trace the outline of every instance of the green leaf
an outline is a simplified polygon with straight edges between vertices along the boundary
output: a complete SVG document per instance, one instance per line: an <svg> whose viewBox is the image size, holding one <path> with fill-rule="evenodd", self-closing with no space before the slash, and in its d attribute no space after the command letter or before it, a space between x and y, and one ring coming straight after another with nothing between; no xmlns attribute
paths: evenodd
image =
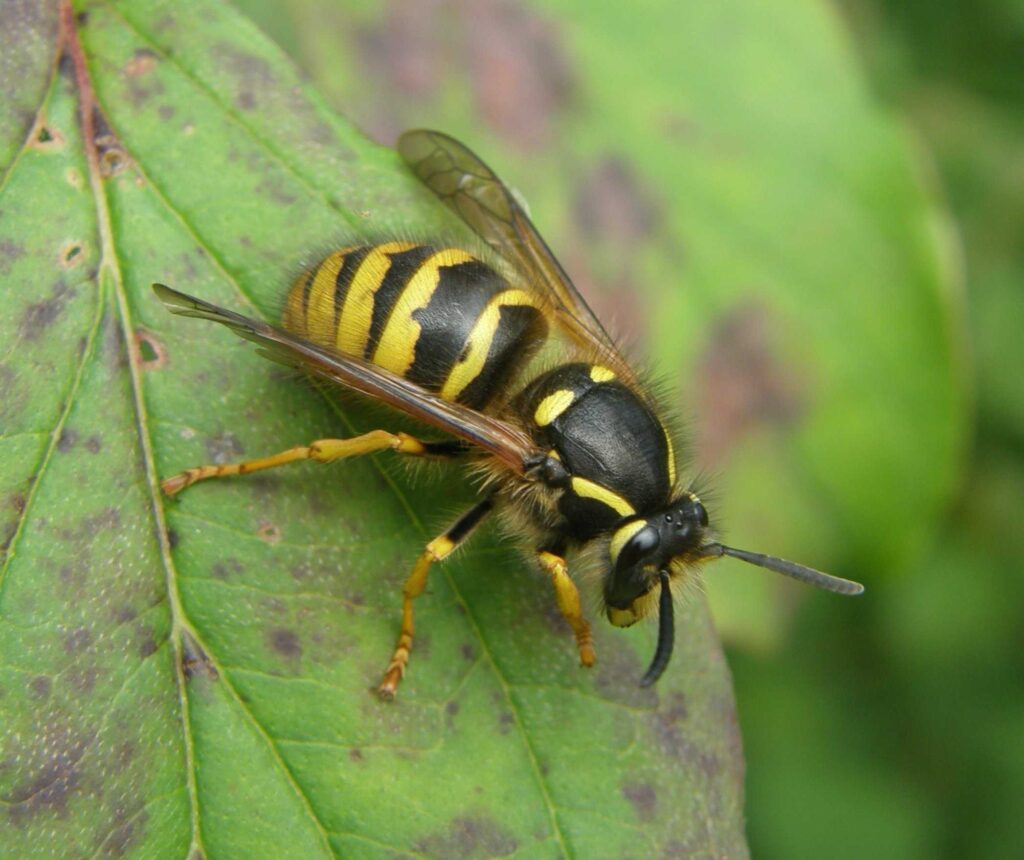
<svg viewBox="0 0 1024 860"><path fill-rule="evenodd" d="M547 585L490 532L434 574L418 607L416 652L396 704L386 706L369 693L387 662L397 631L401 584L421 545L473 496L463 481L411 474L383 456L325 470L311 465L193 488L173 505L159 495L157 479L193 464L262 454L319 437L360 432L382 419L299 384L221 329L167 315L148 288L157 279L246 313L273 319L289 277L347 236L455 230L447 215L400 167L394 153L369 142L325 105L270 42L230 8L214 3L94 2L65 16L64 58L58 63L56 12L11 4L0 11L0 57L25 53L16 70L0 64L6 112L0 118L0 261L5 312L0 320L0 842L11 856L254 857L395 856L743 856L742 759L727 669L700 598L683 609L673 669L655 691L637 688L655 631L597 629L598 667L584 673Z"/></svg>

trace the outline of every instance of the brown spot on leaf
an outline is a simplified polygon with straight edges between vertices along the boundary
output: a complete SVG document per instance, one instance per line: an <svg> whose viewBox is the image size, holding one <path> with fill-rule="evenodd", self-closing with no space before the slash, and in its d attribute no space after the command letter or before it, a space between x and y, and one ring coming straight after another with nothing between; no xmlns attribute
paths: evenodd
<svg viewBox="0 0 1024 860"><path fill-rule="evenodd" d="M111 857L123 857L139 844L143 838L148 817L144 804L140 798L135 797L128 801L116 804L111 821L112 827L104 841L103 846L105 855Z"/></svg>
<svg viewBox="0 0 1024 860"><path fill-rule="evenodd" d="M277 544L281 539L281 530L277 525L268 522L264 522L259 525L256 534L260 539L270 544Z"/></svg>
<svg viewBox="0 0 1024 860"><path fill-rule="evenodd" d="M158 644L152 632L147 630L141 637L138 649L138 653L141 659L144 660L153 655L158 649Z"/></svg>
<svg viewBox="0 0 1024 860"><path fill-rule="evenodd" d="M25 781L0 797L7 807L8 818L13 826L20 827L41 815L66 815L69 799L80 783L79 763L87 746L85 739L50 725L42 725L33 737L33 746L25 754L26 760L18 770L25 775Z"/></svg>
<svg viewBox="0 0 1024 860"><path fill-rule="evenodd" d="M120 513L117 508L107 507L97 513L82 517L76 528L59 528L58 533L62 540L77 543L83 543L91 541L101 530L117 528L120 524Z"/></svg>
<svg viewBox="0 0 1024 860"><path fill-rule="evenodd" d="M63 281L58 281L53 286L50 297L43 301L29 304L23 314L19 329L21 336L25 339L30 341L39 339L45 332L59 317L66 303L75 291L67 286Z"/></svg>
<svg viewBox="0 0 1024 860"><path fill-rule="evenodd" d="M105 178L110 178L125 170L129 165L129 159L121 143L112 130L102 111L96 106L93 110L93 116L94 136L93 141L99 159L101 175Z"/></svg>
<svg viewBox="0 0 1024 860"><path fill-rule="evenodd" d="M247 53L228 43L221 43L215 47L218 55L223 58L226 69L235 80L236 92L234 102L241 110L251 110L259 106L259 93L270 91L277 85L277 78L271 66L263 58Z"/></svg>
<svg viewBox="0 0 1024 860"><path fill-rule="evenodd" d="M40 122L36 125L29 143L30 148L44 152L51 152L63 149L65 145L65 139L60 130L49 124L43 122L40 115Z"/></svg>
<svg viewBox="0 0 1024 860"><path fill-rule="evenodd" d="M219 673L206 652L194 637L188 630L183 630L181 634L182 638L182 669L187 681L198 677L202 677L214 681L219 680Z"/></svg>
<svg viewBox="0 0 1024 860"><path fill-rule="evenodd" d="M84 187L84 179L80 171L72 167L69 167L65 170L64 175L65 181L73 188L80 190Z"/></svg>
<svg viewBox="0 0 1024 860"><path fill-rule="evenodd" d="M357 747L352 747L349 751L349 757L351 761L356 762L362 762L364 758L362 751Z"/></svg>
<svg viewBox="0 0 1024 860"><path fill-rule="evenodd" d="M229 431L225 431L215 436L209 437L205 440L206 451L210 462L214 464L222 464L236 461L244 455L245 449L237 436Z"/></svg>
<svg viewBox="0 0 1024 860"><path fill-rule="evenodd" d="M290 659L298 659L302 654L302 647L298 636L294 631L283 628L276 628L268 633L268 640L274 651L283 656Z"/></svg>
<svg viewBox="0 0 1024 860"><path fill-rule="evenodd" d="M624 798L631 804L638 819L642 822L649 822L655 817L657 803L657 794L655 788L648 782L631 782L622 786L621 790Z"/></svg>
<svg viewBox="0 0 1024 860"><path fill-rule="evenodd" d="M505 0L477 0L468 12L466 23L466 44L468 73L479 114L500 136L523 150L535 150L548 142L552 135L558 114L572 102L574 84L570 61L562 45L559 28L526 5Z"/></svg>
<svg viewBox="0 0 1024 860"><path fill-rule="evenodd" d="M162 368L166 363L166 349L153 333L140 328L135 332L134 337L136 360L142 369L148 371Z"/></svg>
<svg viewBox="0 0 1024 860"><path fill-rule="evenodd" d="M149 72L156 66L157 60L157 55L152 50L145 48L140 48L135 51L132 57L125 65L123 70L126 75L133 77L143 75Z"/></svg>
<svg viewBox="0 0 1024 860"><path fill-rule="evenodd" d="M241 574L244 570L244 566L239 562L237 558L231 557L224 560L216 562L211 569L211 576L217 579L228 580L233 576Z"/></svg>
<svg viewBox="0 0 1024 860"><path fill-rule="evenodd" d="M88 452L92 454L98 454L102 448L102 437L98 434L94 434L86 439L85 446Z"/></svg>
<svg viewBox="0 0 1024 860"><path fill-rule="evenodd" d="M59 74L66 79L73 82L75 78L75 70L74 61L66 47L60 54L57 66Z"/></svg>
<svg viewBox="0 0 1024 860"><path fill-rule="evenodd" d="M688 737L681 728L679 719L673 715L671 708L657 710L650 718L654 736L659 746L665 754L678 761L692 771L697 770L713 780L721 770L721 764L715 755Z"/></svg>
<svg viewBox="0 0 1024 860"><path fill-rule="evenodd" d="M91 694L95 686L96 681L100 673L99 669L93 666L81 667L76 666L65 670L65 677L68 684L78 695L85 696Z"/></svg>
<svg viewBox="0 0 1024 860"><path fill-rule="evenodd" d="M288 186L280 175L263 170L264 177L255 188L255 193L267 196L270 201L283 207L287 207L293 204L299 199L293 188Z"/></svg>
<svg viewBox="0 0 1024 860"><path fill-rule="evenodd" d="M74 447L78 440L78 433L74 429L65 427L61 432L57 442L57 450L62 453L70 452Z"/></svg>
<svg viewBox="0 0 1024 860"><path fill-rule="evenodd" d="M766 424L787 425L795 421L801 411L802 401L799 380L783 366L776 356L771 334L773 330L767 310L757 305L747 305L736 308L717 321L711 330L706 351L698 366L698 446L703 466L714 466L721 462L740 439L755 428Z"/></svg>
<svg viewBox="0 0 1024 860"><path fill-rule="evenodd" d="M500 734L508 734L515 724L515 718L513 714L506 710L502 710L498 716L498 729Z"/></svg>
<svg viewBox="0 0 1024 860"><path fill-rule="evenodd" d="M10 239L0 237L0 276L8 275L15 262L25 255L25 251L24 246Z"/></svg>
<svg viewBox="0 0 1024 860"><path fill-rule="evenodd" d="M49 676L43 675L35 675L29 683L29 687L34 697L41 700L45 700L49 697L52 686L52 680Z"/></svg>
<svg viewBox="0 0 1024 860"><path fill-rule="evenodd" d="M60 250L58 256L58 264L67 271L81 264L86 258L84 243L78 240L74 240L65 244Z"/></svg>
<svg viewBox="0 0 1024 860"><path fill-rule="evenodd" d="M416 843L416 849L422 853L432 857L449 857L468 858L501 856L511 854L517 851L519 843L513 832L491 817L481 814L460 816L453 818L445 830L425 838Z"/></svg>
<svg viewBox="0 0 1024 860"><path fill-rule="evenodd" d="M79 652L87 648L93 640L92 634L86 627L79 627L64 635L64 649L69 653L74 653Z"/></svg>

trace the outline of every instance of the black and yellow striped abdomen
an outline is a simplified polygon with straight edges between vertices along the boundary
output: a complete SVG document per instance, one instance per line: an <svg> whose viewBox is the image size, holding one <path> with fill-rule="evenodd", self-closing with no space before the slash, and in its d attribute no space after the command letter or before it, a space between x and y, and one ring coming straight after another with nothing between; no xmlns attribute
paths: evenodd
<svg viewBox="0 0 1024 860"><path fill-rule="evenodd" d="M407 242L391 242L382 244L354 246L334 252L296 281L289 292L283 318L285 328L319 345L364 358L454 402L480 410L500 392L513 371L524 364L546 337L547 326L534 298L528 292L512 287L498 272L466 251Z"/></svg>

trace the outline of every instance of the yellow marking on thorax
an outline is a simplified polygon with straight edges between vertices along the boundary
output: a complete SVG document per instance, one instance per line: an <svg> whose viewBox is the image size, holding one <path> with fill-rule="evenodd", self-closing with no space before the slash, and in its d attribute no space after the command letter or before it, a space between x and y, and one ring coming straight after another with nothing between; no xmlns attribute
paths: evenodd
<svg viewBox="0 0 1024 860"><path fill-rule="evenodd" d="M630 539L647 525L646 520L637 520L625 524L615 531L609 544L609 555L613 566L617 561L619 556L624 546Z"/></svg>
<svg viewBox="0 0 1024 860"><path fill-rule="evenodd" d="M491 298L471 330L467 343L469 348L451 370L440 392L441 396L454 402L470 383L478 376L485 366L492 342L499 326L501 308L511 306L535 306L533 299L524 290L510 289L497 294Z"/></svg>
<svg viewBox="0 0 1024 860"><path fill-rule="evenodd" d="M635 514L635 510L628 501L616 493L601 485L582 477L573 477L571 481L572 490L578 496L595 500L614 510L622 516L629 516Z"/></svg>
<svg viewBox="0 0 1024 860"><path fill-rule="evenodd" d="M547 426L557 419L574 401L576 396L573 391L566 389L559 389L543 398L534 411L534 422L541 427Z"/></svg>
<svg viewBox="0 0 1024 860"><path fill-rule="evenodd" d="M676 463L672 439L668 428L663 426L663 431L665 436L667 447L667 461L670 486L674 486L676 481Z"/></svg>
<svg viewBox="0 0 1024 860"><path fill-rule="evenodd" d="M589 374L592 381L596 383L602 383L615 379L616 375L612 370L601 365L592 365Z"/></svg>
<svg viewBox="0 0 1024 860"><path fill-rule="evenodd" d="M375 295L390 267L389 254L407 251L415 247L416 243L396 241L382 244L375 247L367 254L354 274L339 319L336 346L341 353L361 356L369 336Z"/></svg>
<svg viewBox="0 0 1024 860"><path fill-rule="evenodd" d="M440 281L440 272L442 268L472 261L476 259L470 254L459 249L447 248L437 252L426 259L407 282L396 302L384 328L372 359L374 363L403 376L413 364L415 356L415 347L421 332L421 324L413 319L413 313L426 308Z"/></svg>
<svg viewBox="0 0 1024 860"><path fill-rule="evenodd" d="M334 345L335 337L334 325L335 311L335 289L337 276L343 264L345 252L341 251L332 254L323 261L318 269L311 285L306 303L305 328L306 336L315 343Z"/></svg>

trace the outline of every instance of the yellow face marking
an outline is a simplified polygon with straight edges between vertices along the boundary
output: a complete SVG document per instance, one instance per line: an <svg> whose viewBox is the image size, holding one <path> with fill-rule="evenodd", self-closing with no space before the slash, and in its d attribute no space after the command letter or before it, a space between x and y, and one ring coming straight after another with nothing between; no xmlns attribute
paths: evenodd
<svg viewBox="0 0 1024 860"><path fill-rule="evenodd" d="M635 513L634 508L622 497L610 490L590 480L580 477L573 477L571 483L572 490L577 496L594 499L614 510L622 516L629 516Z"/></svg>
<svg viewBox="0 0 1024 860"><path fill-rule="evenodd" d="M550 449L547 454L548 457L557 461L562 461L559 452L555 449Z"/></svg>
<svg viewBox="0 0 1024 860"><path fill-rule="evenodd" d="M407 251L417 246L413 242L390 242L376 246L367 254L354 274L339 318L341 322L337 334L336 347L342 353L361 356L365 348L371 326L374 297L390 267L389 254Z"/></svg>
<svg viewBox="0 0 1024 860"><path fill-rule="evenodd" d="M443 398L455 401L464 390L480 373L484 367L490 350L491 344L499 326L501 308L509 306L536 306L531 297L524 291L514 289L504 291L492 297L474 325L468 339L468 348L464 356L454 365L440 392Z"/></svg>
<svg viewBox="0 0 1024 860"><path fill-rule="evenodd" d="M534 413L534 422L541 427L547 426L557 419L574 401L576 396L573 391L566 389L560 389L542 399Z"/></svg>
<svg viewBox="0 0 1024 860"><path fill-rule="evenodd" d="M601 365L592 365L590 369L590 377L593 382L598 383L606 382L615 379L616 375L612 370Z"/></svg>
<svg viewBox="0 0 1024 860"><path fill-rule="evenodd" d="M332 254L322 262L311 284L306 305L305 333L308 338L315 343L328 344L333 345L336 336L334 330L335 301L334 299L336 278L343 264L345 252L341 251Z"/></svg>
<svg viewBox="0 0 1024 860"><path fill-rule="evenodd" d="M626 543L636 534L646 526L646 520L635 520L624 525L615 531L609 544L609 555L613 565L616 563L621 552Z"/></svg>
<svg viewBox="0 0 1024 860"><path fill-rule="evenodd" d="M620 609L612 607L607 607L607 613L610 623L618 627L627 627L635 623L639 618L638 614L631 608L627 609Z"/></svg>

